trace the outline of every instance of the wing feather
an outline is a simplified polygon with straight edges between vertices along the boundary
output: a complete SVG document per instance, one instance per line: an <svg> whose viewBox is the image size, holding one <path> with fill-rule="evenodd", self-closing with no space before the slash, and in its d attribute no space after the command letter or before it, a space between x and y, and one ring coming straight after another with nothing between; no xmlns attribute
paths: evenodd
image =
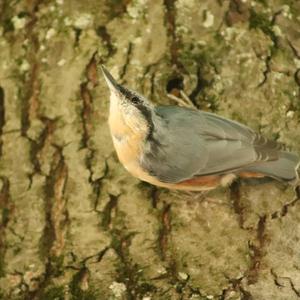
<svg viewBox="0 0 300 300"><path fill-rule="evenodd" d="M154 131L153 139L147 142L144 154L141 158L141 164L148 172L162 181L174 183L193 178L197 176L227 173L233 170L237 170L247 166L255 165L258 161L266 161L278 159L278 144L259 135L249 128L237 122L226 119L217 115L185 108L168 106L161 106L156 108L155 115L156 120L161 126Z"/></svg>

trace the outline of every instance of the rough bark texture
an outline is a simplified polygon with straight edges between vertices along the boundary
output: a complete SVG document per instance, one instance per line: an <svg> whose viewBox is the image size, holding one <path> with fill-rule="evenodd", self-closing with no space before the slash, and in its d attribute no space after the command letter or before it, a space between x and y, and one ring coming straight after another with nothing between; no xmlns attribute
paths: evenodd
<svg viewBox="0 0 300 300"><path fill-rule="evenodd" d="M300 3L296 0L202 0L55 0L23 0L19 1L1 0L0 5L0 233L0 299L212 299L300 299L300 205L292 188L275 183L256 185L236 183L229 189L219 189L204 195L177 193L153 187L130 176L118 162L110 138L107 123L109 101L107 88L97 69L98 60L102 61L121 82L144 94L159 104L174 104L166 92L179 96L184 91L199 109L215 112L242 122L300 153Z"/></svg>

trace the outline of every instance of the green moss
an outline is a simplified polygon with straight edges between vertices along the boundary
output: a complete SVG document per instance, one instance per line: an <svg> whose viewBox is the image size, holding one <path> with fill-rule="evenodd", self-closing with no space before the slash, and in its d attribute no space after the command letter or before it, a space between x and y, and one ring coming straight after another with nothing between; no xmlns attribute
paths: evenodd
<svg viewBox="0 0 300 300"><path fill-rule="evenodd" d="M133 263L130 257L129 252L129 247L132 239L136 233L132 232L125 235L120 231L114 230L113 238L111 246L115 251L118 255L120 259L116 265L116 269L119 276L115 279L119 282L126 282L127 291L129 299L135 295L139 300L138 296L142 297L142 296L156 291L156 287L148 282L144 276L143 268L139 264Z"/></svg>
<svg viewBox="0 0 300 300"><path fill-rule="evenodd" d="M90 290L86 291L79 290L81 291L77 294L73 295L72 299L75 300L97 300L99 299L99 295L98 297L95 292Z"/></svg>
<svg viewBox="0 0 300 300"><path fill-rule="evenodd" d="M82 290L80 286L81 281L85 275L88 271L84 266L82 269L73 276L72 280L69 285L72 296L72 299L77 300L95 300L99 299L94 291L90 289L88 290Z"/></svg>
<svg viewBox="0 0 300 300"><path fill-rule="evenodd" d="M250 12L249 25L249 29L259 29L265 33L267 35L274 41L276 40L276 37L272 29L272 27L273 25L271 20L270 20L268 15L262 13L258 13L253 9L251 9Z"/></svg>
<svg viewBox="0 0 300 300"><path fill-rule="evenodd" d="M5 267L4 258L4 254L1 250L0 255L1 253L0 262L0 278L5 276ZM1 296L0 298L1 300Z"/></svg>
<svg viewBox="0 0 300 300"><path fill-rule="evenodd" d="M10 211L8 208L3 208L2 213L2 224L5 226L7 223L9 219L9 215Z"/></svg>
<svg viewBox="0 0 300 300"><path fill-rule="evenodd" d="M221 34L220 31L217 31L213 36L214 39L216 43L222 43L224 42L224 38Z"/></svg>
<svg viewBox="0 0 300 300"><path fill-rule="evenodd" d="M210 104L209 109L212 111L217 111L219 108L219 103L218 99L216 95L205 95L205 101Z"/></svg>
<svg viewBox="0 0 300 300"><path fill-rule="evenodd" d="M110 18L114 18L119 16L125 13L126 11L126 1L124 0L113 0L108 2L109 4L110 9L109 10L109 16Z"/></svg>
<svg viewBox="0 0 300 300"><path fill-rule="evenodd" d="M268 4L266 0L257 0L255 1L261 4L265 7L268 7Z"/></svg>
<svg viewBox="0 0 300 300"><path fill-rule="evenodd" d="M14 26L11 20L12 19L5 19L3 22L3 26L4 32L14 31Z"/></svg>
<svg viewBox="0 0 300 300"><path fill-rule="evenodd" d="M51 259L52 269L52 273L56 276L60 276L63 272L63 268L64 256L60 256L56 257L52 257Z"/></svg>
<svg viewBox="0 0 300 300"><path fill-rule="evenodd" d="M64 300L64 287L62 286L55 286L57 287L53 287L45 291L44 295L42 295L42 299L47 300Z"/></svg>
<svg viewBox="0 0 300 300"><path fill-rule="evenodd" d="M86 271L86 268L82 268L81 270L74 275L71 282L69 286L71 291L72 295L75 295L81 292L80 283L81 280L83 276Z"/></svg>
<svg viewBox="0 0 300 300"><path fill-rule="evenodd" d="M106 205L103 211L103 215L101 225L105 228L103 229L108 229L109 224L111 223L111 217L112 211L116 206L118 201L118 197L113 195L109 195L110 199Z"/></svg>
<svg viewBox="0 0 300 300"><path fill-rule="evenodd" d="M152 293L156 292L157 288L153 285L146 282L144 282L140 284L137 289L138 293L138 294L142 295L146 295L148 293Z"/></svg>

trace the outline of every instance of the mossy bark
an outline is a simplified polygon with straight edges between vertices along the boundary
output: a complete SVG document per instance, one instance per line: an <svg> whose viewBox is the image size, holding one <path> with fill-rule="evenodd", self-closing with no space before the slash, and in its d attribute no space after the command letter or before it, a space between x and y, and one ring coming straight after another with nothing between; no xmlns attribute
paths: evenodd
<svg viewBox="0 0 300 300"><path fill-rule="evenodd" d="M284 144L295 152L300 152L300 2L290 0L255 1L243 0L220 1L214 0L97 0L15 1L1 0L0 8L0 287L2 299L268 299L298 299L300 295L300 258L298 254L300 234L300 206L292 188L274 182L254 186L236 182L231 188L219 189L204 195L179 193L157 188L141 182L127 173L118 161L112 145L107 124L109 100L107 86L96 68L100 60L123 83L150 98L155 104L175 104L167 93L180 97L185 93L197 108L214 112L247 124L263 134Z"/></svg>

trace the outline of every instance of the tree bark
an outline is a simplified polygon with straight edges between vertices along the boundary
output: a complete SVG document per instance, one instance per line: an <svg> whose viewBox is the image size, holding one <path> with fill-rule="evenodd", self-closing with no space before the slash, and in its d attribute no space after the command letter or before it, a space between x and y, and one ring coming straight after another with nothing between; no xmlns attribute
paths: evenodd
<svg viewBox="0 0 300 300"><path fill-rule="evenodd" d="M244 123L263 134L284 144L295 152L300 151L300 5L299 1L281 0L263 1L224 0L97 0L15 1L1 0L0 8L0 299L7 299L237 299L298 299L300 295L300 258L299 253L300 225L300 204L292 188L273 182L256 185L241 182L204 194L188 194L161 189L139 181L126 172L117 159L111 140L107 123L109 101L107 88L97 66L100 61L124 84L140 92L157 104L176 104L166 93L184 99L183 91L198 109L214 112Z"/></svg>

